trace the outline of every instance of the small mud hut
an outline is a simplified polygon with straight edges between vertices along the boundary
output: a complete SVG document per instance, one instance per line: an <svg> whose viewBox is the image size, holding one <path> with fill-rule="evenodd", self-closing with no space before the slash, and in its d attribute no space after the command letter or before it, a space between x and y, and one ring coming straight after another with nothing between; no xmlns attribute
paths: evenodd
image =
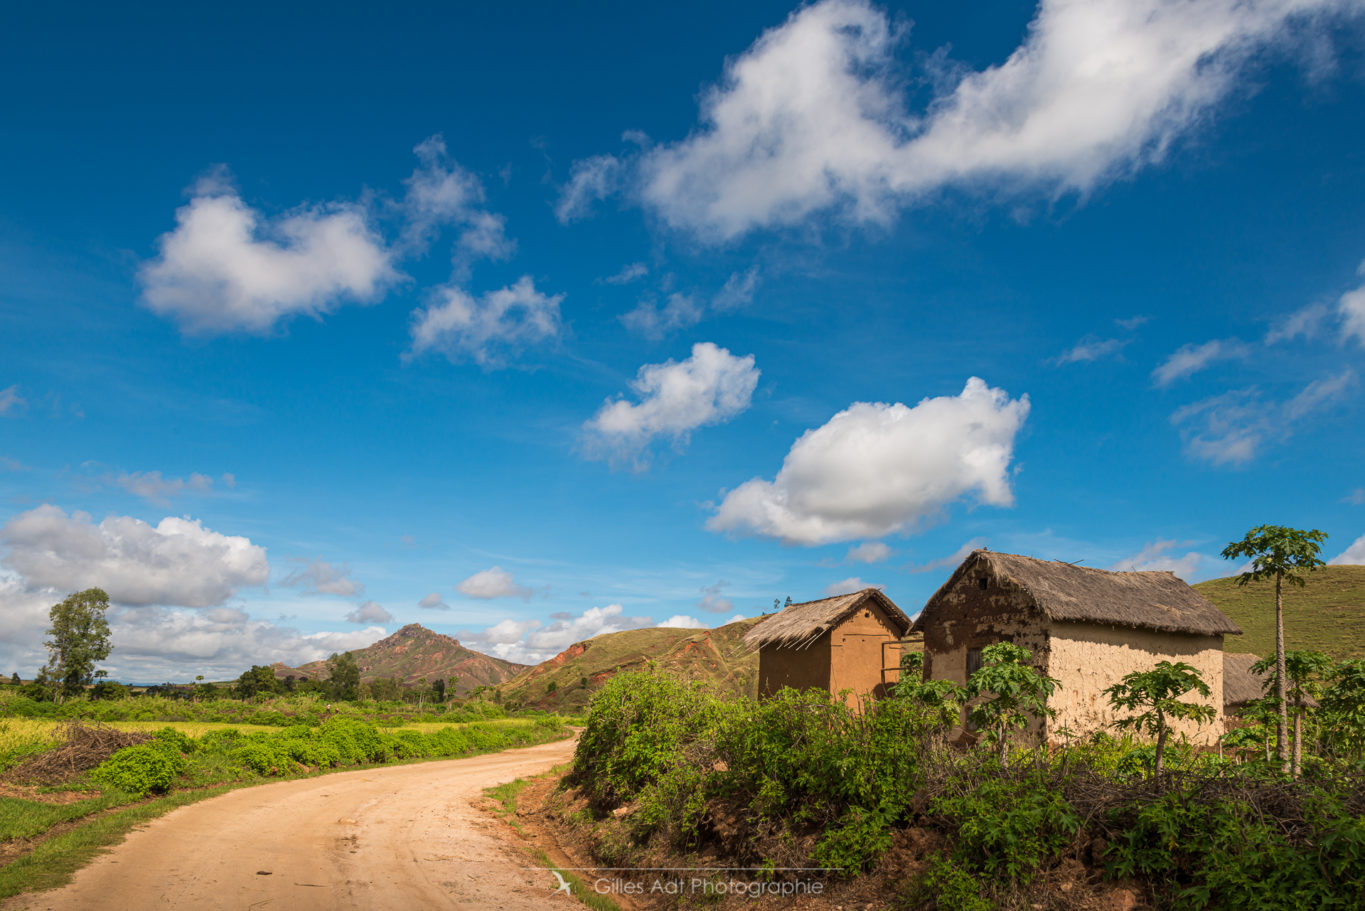
<svg viewBox="0 0 1365 911"><path fill-rule="evenodd" d="M913 628L924 635L925 679L947 679L963 684L980 665L982 647L1006 640L1031 649L1035 667L1060 681L1050 704L1057 717L1034 725L1029 739L1050 738L1063 727L1080 736L1105 727L1118 718L1103 691L1130 672L1151 670L1158 661L1185 662L1195 667L1213 692L1207 701L1218 713L1214 724L1174 723L1173 728L1199 743L1212 743L1223 730L1224 682L1223 637L1242 631L1202 595L1169 572L1112 572L1065 563L979 550L972 553L927 603Z"/></svg>
<svg viewBox="0 0 1365 911"><path fill-rule="evenodd" d="M1236 719L1252 702L1274 694L1274 670L1255 672L1253 667L1262 657L1249 653L1225 653L1223 658L1224 676L1224 708L1227 727L1233 727ZM1306 708L1316 708L1319 702L1310 695L1305 695L1302 706ZM1300 706L1293 700L1292 691L1289 700L1291 711Z"/></svg>
<svg viewBox="0 0 1365 911"><path fill-rule="evenodd" d="M911 628L910 618L889 598L877 589L869 588L862 591L789 606L760 622L743 637L746 645L759 650L758 696L769 696L786 686L798 689L820 688L835 694L848 690L848 703L855 708L864 697L881 698L898 679L902 647L916 648L912 643L901 643Z"/></svg>

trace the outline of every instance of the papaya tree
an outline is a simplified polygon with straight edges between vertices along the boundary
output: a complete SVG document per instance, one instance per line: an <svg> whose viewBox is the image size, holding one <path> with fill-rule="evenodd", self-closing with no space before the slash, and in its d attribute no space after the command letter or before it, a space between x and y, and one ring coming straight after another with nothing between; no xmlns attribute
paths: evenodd
<svg viewBox="0 0 1365 911"><path fill-rule="evenodd" d="M1284 664L1287 681L1287 699L1294 707L1292 738L1291 774L1296 780L1299 776L1302 766L1303 721L1310 697L1315 699L1322 696L1324 680L1333 673L1334 663L1331 658L1321 652L1306 650L1295 650L1284 653ZM1259 674L1267 673L1275 664L1275 656L1268 656L1252 665L1252 671Z"/></svg>
<svg viewBox="0 0 1365 911"><path fill-rule="evenodd" d="M1277 722L1277 757L1286 771L1290 770L1288 726L1287 682L1283 614L1283 584L1302 587L1306 584L1305 573L1313 571L1324 564L1320 557L1321 545L1328 535L1318 530L1305 531L1282 526L1262 525L1250 530L1242 540L1230 543L1221 553L1225 559L1251 558L1251 568L1237 577L1238 585L1244 586L1254 581L1273 579L1275 583L1276 639L1275 694L1279 716Z"/></svg>
<svg viewBox="0 0 1365 911"><path fill-rule="evenodd" d="M1058 686L1057 680L1040 672L1030 665L1032 654L1029 649L1010 642L1001 642L983 648L981 652L982 666L969 677L966 692L967 701L982 699L969 710L968 717L971 723L989 732L989 736L995 742L1001 764L1006 763L1009 731L1027 726L1030 720L1055 717L1055 712L1047 702Z"/></svg>
<svg viewBox="0 0 1365 911"><path fill-rule="evenodd" d="M1194 667L1184 662L1160 661L1152 671L1130 673L1104 691L1114 709L1140 712L1117 721L1116 726L1156 735L1155 776L1160 781L1164 770L1164 755L1170 721L1174 719L1193 720L1200 724L1214 720L1217 711L1210 705L1184 701L1181 697L1192 692L1208 699L1212 692Z"/></svg>

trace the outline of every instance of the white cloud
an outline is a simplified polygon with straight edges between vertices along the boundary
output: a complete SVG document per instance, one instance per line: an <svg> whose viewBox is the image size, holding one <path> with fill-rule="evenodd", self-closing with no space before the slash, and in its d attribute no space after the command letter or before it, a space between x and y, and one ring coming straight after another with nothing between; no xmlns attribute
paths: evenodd
<svg viewBox="0 0 1365 911"><path fill-rule="evenodd" d="M979 378L971 377L960 395L926 398L912 408L903 404L855 403L821 427L806 432L793 444L773 482L754 477L727 494L707 525L710 530L778 538L786 543L808 545L876 537L913 528L971 492L981 504L1011 506L1010 466L1015 438L1030 411L1027 395L1012 401L1004 390L990 388Z"/></svg>
<svg viewBox="0 0 1365 911"><path fill-rule="evenodd" d="M1125 318L1116 318L1114 321L1117 326L1131 332L1150 321L1150 317L1143 315L1136 315L1136 316Z"/></svg>
<svg viewBox="0 0 1365 911"><path fill-rule="evenodd" d="M868 588L873 588L884 591L885 585L869 583L858 577L854 576L830 584L824 589L823 594L829 597L861 591Z"/></svg>
<svg viewBox="0 0 1365 911"><path fill-rule="evenodd" d="M884 543L879 541L868 541L851 548L846 555L846 560L850 562L860 562L868 564L874 564L888 559L893 553L892 549Z"/></svg>
<svg viewBox="0 0 1365 911"><path fill-rule="evenodd" d="M752 302L759 282L758 267L752 267L744 272L732 273L720 290L712 300L712 309L718 312L728 312L746 307Z"/></svg>
<svg viewBox="0 0 1365 911"><path fill-rule="evenodd" d="M656 341L671 332L697 325L709 313L727 313L743 308L752 302L758 282L757 266L742 273L733 273L708 303L699 301L696 295L678 292L670 293L662 307L650 299L641 300L634 309L619 316L624 327Z"/></svg>
<svg viewBox="0 0 1365 911"><path fill-rule="evenodd" d="M203 672L209 679L232 679L252 665L279 662L294 666L326 658L331 654L363 648L386 636L386 630L379 625L346 632L325 631L305 634L295 629L255 619L240 610L180 611L155 608L121 611L111 618L113 649L108 663L112 676L137 682L186 681Z"/></svg>
<svg viewBox="0 0 1365 911"><path fill-rule="evenodd" d="M1342 398L1358 386L1357 374L1349 368L1339 374L1322 378L1311 383L1285 404L1283 413L1289 422L1296 421Z"/></svg>
<svg viewBox="0 0 1365 911"><path fill-rule="evenodd" d="M1342 295L1338 302L1338 311L1342 321L1342 330L1344 335L1349 338L1353 338L1365 347L1365 284L1361 286L1349 291ZM1360 272L1365 273L1365 264L1362 264Z"/></svg>
<svg viewBox="0 0 1365 911"><path fill-rule="evenodd" d="M1339 374L1322 378L1307 385L1290 400L1280 403L1268 401L1254 388L1235 390L1195 402L1177 409L1171 416L1171 423L1179 428L1187 454L1218 466L1240 466L1253 460L1269 441L1289 439L1303 420L1343 399L1358 386L1358 378L1353 370L1348 369Z"/></svg>
<svg viewBox="0 0 1365 911"><path fill-rule="evenodd" d="M1290 314L1270 329L1264 338L1267 345L1291 340L1300 336L1310 340L1316 337L1329 314L1329 308L1323 304L1312 304Z"/></svg>
<svg viewBox="0 0 1365 911"><path fill-rule="evenodd" d="M436 303L413 312L411 331L412 344L410 354L414 356L430 351L441 352L453 361L468 357L484 367L497 366L506 354L557 335L560 328L560 305L565 295L547 295L537 291L531 278L523 275L514 285L490 292L476 298L460 288L450 285L438 289Z"/></svg>
<svg viewBox="0 0 1365 911"><path fill-rule="evenodd" d="M695 618L685 615L674 615L663 621L658 624L658 628L699 629L708 629L707 625Z"/></svg>
<svg viewBox="0 0 1365 911"><path fill-rule="evenodd" d="M1152 376L1156 386L1167 387L1176 380L1186 377L1203 370L1218 361L1246 357L1251 351L1246 345L1235 339L1213 340L1201 345L1188 344L1178 349L1153 371Z"/></svg>
<svg viewBox="0 0 1365 911"><path fill-rule="evenodd" d="M154 527L133 517L109 516L96 525L87 513L76 511L69 516L57 506L45 505L13 516L0 531L0 541L10 548L2 563L22 576L29 587L44 587L67 592L100 586L114 602L131 605L176 605L203 608L223 603L241 588L266 584L270 569L265 550L244 537L222 535L203 527L196 519L166 517Z"/></svg>
<svg viewBox="0 0 1365 911"><path fill-rule="evenodd" d="M641 300L635 308L621 315L620 321L628 329L650 339L657 340L670 332L696 325L703 317L704 311L692 296L680 293L669 294L666 304L662 308L649 300Z"/></svg>
<svg viewBox="0 0 1365 911"><path fill-rule="evenodd" d="M506 259L515 251L515 243L507 237L505 217L480 208L486 197L479 179L449 158L443 136L436 134L413 148L420 165L406 181L406 193L401 205L405 217L404 240L409 247L424 248L440 229L448 225L458 226L460 232L455 247L456 270L463 273L474 259Z"/></svg>
<svg viewBox="0 0 1365 911"><path fill-rule="evenodd" d="M586 216L594 203L612 194L619 184L622 167L621 161L610 155L600 155L575 162L572 166L569 181L561 190L560 197L555 207L556 218L562 223L566 224Z"/></svg>
<svg viewBox="0 0 1365 911"><path fill-rule="evenodd" d="M19 393L19 386L15 384L0 390L0 416L13 416L23 409L27 403Z"/></svg>
<svg viewBox="0 0 1365 911"><path fill-rule="evenodd" d="M191 201L177 211L177 227L159 239L159 257L140 268L144 304L155 313L175 319L186 334L212 334L239 331L264 335L281 321L300 314L318 317L335 309L344 300L371 301L396 277L390 252L367 224L362 210L344 203L299 210L270 221L244 203L238 194L221 180L203 180Z"/></svg>
<svg viewBox="0 0 1365 911"><path fill-rule="evenodd" d="M319 557L310 561L293 557L293 561L301 567L290 573L280 584L288 586L301 588L305 593L328 594L347 597L363 592L364 586L350 578L351 568L345 564L330 564Z"/></svg>
<svg viewBox="0 0 1365 911"><path fill-rule="evenodd" d="M985 546L986 538L976 537L966 542L953 553L947 556L933 560L923 565L908 567L907 571L911 573L925 573L948 568L955 568L963 562L969 554Z"/></svg>
<svg viewBox="0 0 1365 911"><path fill-rule="evenodd" d="M0 572L0 661L5 677L17 670L24 679L32 679L47 657L43 645L43 638L50 623L49 612L51 607L64 599L69 592L59 592L54 589L28 586L17 574Z"/></svg>
<svg viewBox="0 0 1365 911"><path fill-rule="evenodd" d="M1337 556L1327 561L1329 565L1365 565L1365 534L1358 538L1343 552Z"/></svg>
<svg viewBox="0 0 1365 911"><path fill-rule="evenodd" d="M1365 487L1356 487L1347 496L1345 501L1353 505L1365 505Z"/></svg>
<svg viewBox="0 0 1365 911"><path fill-rule="evenodd" d="M836 209L859 221L885 221L895 209L944 186L982 187L1003 192L1082 193L1162 159L1177 138L1206 118L1215 105L1238 87L1238 70L1264 47L1286 39L1289 19L1301 23L1355 8L1353 0L1043 0L1022 44L1003 63L965 75L917 116L908 111L902 86L915 81L894 58L905 31L892 26L881 11L862 0L829 0L800 8L727 64L721 83L702 97L699 128L683 141L648 150L640 161L640 195L670 224L721 240L757 227L794 224L816 211ZM593 180L594 195L609 192L608 182ZM621 163L610 158L613 178Z"/></svg>
<svg viewBox="0 0 1365 911"><path fill-rule="evenodd" d="M634 262L623 267L617 274L599 280L605 284L622 285L631 283L647 275L649 270L643 262Z"/></svg>
<svg viewBox="0 0 1365 911"><path fill-rule="evenodd" d="M359 624L384 624L392 622L394 618L383 606L372 600L368 600L348 613L345 618L347 622Z"/></svg>
<svg viewBox="0 0 1365 911"><path fill-rule="evenodd" d="M1173 540L1157 540L1146 545L1137 554L1119 561L1109 568L1116 571L1169 571L1186 582L1193 581L1197 575L1200 564L1205 558L1197 552L1189 551L1182 556L1172 551L1187 544Z"/></svg>
<svg viewBox="0 0 1365 911"><path fill-rule="evenodd" d="M662 364L649 364L641 367L631 387L640 400L636 404L622 399L606 402L584 426L588 436L586 449L590 456L614 459L635 459L638 467L643 467L644 451L655 437L670 437L678 445L686 444L691 431L702 426L726 422L748 408L760 375L752 356L738 357L711 342L694 344L690 357L680 362L668 361Z"/></svg>
<svg viewBox="0 0 1365 911"><path fill-rule="evenodd" d="M573 643L608 633L656 626L650 618L625 616L621 604L612 604L604 607L594 607L577 616L570 615L546 625L537 620L519 621L505 620L481 632L460 634L462 641L480 646L485 651L503 659L525 664L537 664L555 656Z"/></svg>
<svg viewBox="0 0 1365 911"><path fill-rule="evenodd" d="M517 585L512 574L497 566L474 574L458 584L455 589L467 596L479 599L493 599L507 597L529 598L533 592L528 588Z"/></svg>
<svg viewBox="0 0 1365 911"><path fill-rule="evenodd" d="M445 602L439 592L432 592L425 596L418 602L418 606L424 609L437 610L451 610L450 606Z"/></svg>
<svg viewBox="0 0 1365 911"><path fill-rule="evenodd" d="M730 613L734 608L733 602L721 594L725 582L718 582L714 585L702 588L703 597L698 601L697 606L701 610L713 613Z"/></svg>
<svg viewBox="0 0 1365 911"><path fill-rule="evenodd" d="M1054 363L1059 366L1074 363L1092 362L1102 359L1118 352L1127 344L1129 340L1113 339L1102 339L1092 336L1088 336L1054 359Z"/></svg>
<svg viewBox="0 0 1365 911"><path fill-rule="evenodd" d="M199 473L192 473L188 478L164 477L160 471L122 473L111 477L113 483L136 496L158 505L166 505L173 497L189 493L205 494L211 492L214 484L213 478ZM230 483L226 483L232 475L224 475L225 486L231 487L235 485L235 479Z"/></svg>

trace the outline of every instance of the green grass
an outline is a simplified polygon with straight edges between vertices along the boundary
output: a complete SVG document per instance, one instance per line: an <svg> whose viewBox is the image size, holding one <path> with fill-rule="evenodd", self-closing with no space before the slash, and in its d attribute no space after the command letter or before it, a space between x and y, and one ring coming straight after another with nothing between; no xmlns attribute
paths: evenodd
<svg viewBox="0 0 1365 911"><path fill-rule="evenodd" d="M1284 586L1285 635L1287 650L1319 650L1338 660L1365 658L1365 566L1327 566L1310 573L1305 588ZM1250 652L1262 656L1274 653L1274 582L1261 582L1239 587L1234 577L1201 583L1194 586L1244 630L1243 636L1228 636L1224 645L1227 652Z"/></svg>
<svg viewBox="0 0 1365 911"><path fill-rule="evenodd" d="M122 795L111 795L82 800L67 804L54 804L14 797L0 797L0 841L32 838L59 824L75 820L126 802L127 798Z"/></svg>
<svg viewBox="0 0 1365 911"><path fill-rule="evenodd" d="M125 807L95 818L88 823L41 842L31 853L0 869L0 899L22 893L56 888L67 883L72 874L108 846L119 841L135 826L178 807L224 793L233 788L227 786L205 791L189 791L176 793L148 802Z"/></svg>
<svg viewBox="0 0 1365 911"><path fill-rule="evenodd" d="M531 854L546 870L558 873L568 884L572 895L582 904L597 911L621 911L620 906L607 896L597 893L579 876L556 865L542 849L532 849Z"/></svg>

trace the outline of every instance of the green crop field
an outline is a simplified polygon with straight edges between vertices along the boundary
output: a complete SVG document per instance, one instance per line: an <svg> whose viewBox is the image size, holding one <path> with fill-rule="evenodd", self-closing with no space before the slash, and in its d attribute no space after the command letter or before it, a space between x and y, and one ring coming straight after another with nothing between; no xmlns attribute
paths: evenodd
<svg viewBox="0 0 1365 911"><path fill-rule="evenodd" d="M1320 650L1338 660L1365 658L1365 566L1327 566L1309 574L1306 588L1284 586L1285 637L1287 650ZM1266 655L1274 652L1274 582L1261 582L1239 587L1234 577L1201 583L1194 586L1244 630L1243 636L1228 636L1224 650Z"/></svg>

